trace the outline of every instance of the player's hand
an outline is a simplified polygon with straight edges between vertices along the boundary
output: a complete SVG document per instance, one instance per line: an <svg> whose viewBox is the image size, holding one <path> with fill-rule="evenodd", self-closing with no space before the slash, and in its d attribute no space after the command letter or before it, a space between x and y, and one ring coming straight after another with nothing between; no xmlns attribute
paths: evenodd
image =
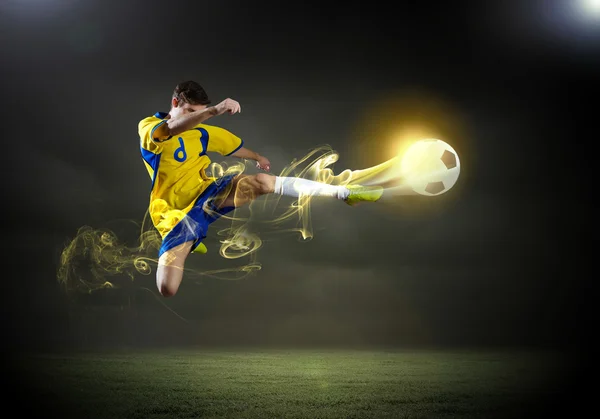
<svg viewBox="0 0 600 419"><path fill-rule="evenodd" d="M256 164L257 168L268 172L269 170L270 172L270 162L266 157L262 156L260 156Z"/></svg>
<svg viewBox="0 0 600 419"><path fill-rule="evenodd" d="M233 114L241 112L241 108L240 103L232 99L228 98L214 106L217 111L217 115L221 115L225 113Z"/></svg>

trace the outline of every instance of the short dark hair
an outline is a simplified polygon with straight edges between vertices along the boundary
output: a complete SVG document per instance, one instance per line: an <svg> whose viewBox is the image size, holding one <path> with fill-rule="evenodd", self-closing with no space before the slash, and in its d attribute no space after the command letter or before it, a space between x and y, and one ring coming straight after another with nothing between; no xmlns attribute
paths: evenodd
<svg viewBox="0 0 600 419"><path fill-rule="evenodd" d="M211 103L206 92L202 86L198 83L190 80L179 83L175 88L173 92L173 98L175 98L179 101L193 105L207 105Z"/></svg>

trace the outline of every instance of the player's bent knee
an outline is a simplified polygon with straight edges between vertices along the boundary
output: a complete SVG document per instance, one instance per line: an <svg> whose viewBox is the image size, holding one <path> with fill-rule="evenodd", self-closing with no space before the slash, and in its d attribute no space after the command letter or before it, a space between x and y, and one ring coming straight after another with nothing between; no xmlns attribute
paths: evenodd
<svg viewBox="0 0 600 419"><path fill-rule="evenodd" d="M185 260L192 246L193 242L189 241L165 252L160 257L158 263L156 275L156 282L158 290L163 297L171 297L175 295L182 281L184 268L183 270Z"/></svg>
<svg viewBox="0 0 600 419"><path fill-rule="evenodd" d="M174 269L171 267L163 265L159 265L157 273L157 286L158 290L163 297L170 297L174 296L177 292L182 279L182 274L179 269Z"/></svg>
<svg viewBox="0 0 600 419"><path fill-rule="evenodd" d="M167 282L163 282L158 285L158 287L160 294L164 297L169 298L167 297L172 297L177 293L178 287L171 284Z"/></svg>
<svg viewBox="0 0 600 419"><path fill-rule="evenodd" d="M275 177L271 175L264 173L260 173L255 175L255 180L256 178L258 192L261 194L266 194L274 192L275 181Z"/></svg>

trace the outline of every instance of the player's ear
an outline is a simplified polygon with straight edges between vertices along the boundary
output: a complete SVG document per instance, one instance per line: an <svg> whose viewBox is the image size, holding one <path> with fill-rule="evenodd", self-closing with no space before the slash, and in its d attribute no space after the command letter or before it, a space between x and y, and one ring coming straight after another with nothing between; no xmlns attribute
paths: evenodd
<svg viewBox="0 0 600 419"><path fill-rule="evenodd" d="M178 107L178 99L176 98L172 98L172 107L174 108Z"/></svg>

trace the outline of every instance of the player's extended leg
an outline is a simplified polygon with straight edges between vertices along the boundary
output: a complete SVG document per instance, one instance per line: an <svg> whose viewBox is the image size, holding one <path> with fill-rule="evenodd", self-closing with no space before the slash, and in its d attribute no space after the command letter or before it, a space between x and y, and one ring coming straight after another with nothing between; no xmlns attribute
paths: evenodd
<svg viewBox="0 0 600 419"><path fill-rule="evenodd" d="M233 182L233 187L227 197L220 203L220 207L234 206L239 207L263 195L271 193L295 197L303 195L333 197L344 201L350 205L354 205L360 202L367 201L375 202L383 195L383 188L379 186L371 186L365 187L358 185L332 185L301 178L287 177L280 177L263 173L253 175L238 175Z"/></svg>
<svg viewBox="0 0 600 419"><path fill-rule="evenodd" d="M190 250L193 244L193 241L189 241L164 252L159 258L156 276L157 285L158 289L162 296L166 297L170 297L175 295L181 283L183 276L185 260L190 253Z"/></svg>

